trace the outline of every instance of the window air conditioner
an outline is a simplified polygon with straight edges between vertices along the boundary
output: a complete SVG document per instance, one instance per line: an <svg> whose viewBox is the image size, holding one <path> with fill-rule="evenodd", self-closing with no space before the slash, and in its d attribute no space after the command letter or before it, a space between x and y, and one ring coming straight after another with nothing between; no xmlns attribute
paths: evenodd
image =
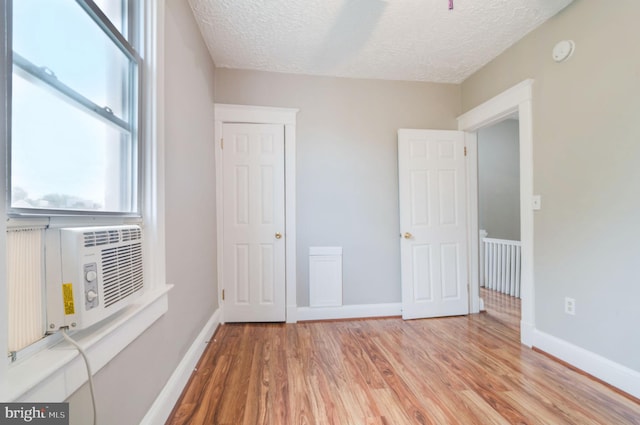
<svg viewBox="0 0 640 425"><path fill-rule="evenodd" d="M142 232L140 226L121 226L49 229L46 232L45 247L45 266L47 309L47 330L52 333L62 327L68 327L74 330L86 328L108 317L128 305L143 293Z"/></svg>

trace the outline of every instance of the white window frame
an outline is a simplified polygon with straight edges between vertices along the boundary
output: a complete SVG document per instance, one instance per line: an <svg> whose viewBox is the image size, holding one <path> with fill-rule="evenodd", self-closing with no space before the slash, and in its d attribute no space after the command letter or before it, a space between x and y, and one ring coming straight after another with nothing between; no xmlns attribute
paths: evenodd
<svg viewBox="0 0 640 425"><path fill-rule="evenodd" d="M164 203L164 66L164 2L160 0L144 1L143 21L144 25L143 96L140 101L144 111L141 124L144 128L142 159L143 198L140 206L145 235L144 242L144 253L145 293L141 299L113 318L85 331L76 333L76 338L85 348L94 373L98 371L141 334L168 310L168 293L172 286L166 284L165 262ZM59 343L52 347L46 347L29 357L14 363L0 360L0 401L60 402L66 399L87 381L84 365L77 351ZM0 311L7 311L6 254L6 240L7 220L0 220ZM63 217L56 220L57 225L77 224L105 224L106 217ZM0 104L0 148L6 150L8 121L7 116L8 103ZM0 321L0 348L4 354L8 352L8 326L6 318ZM0 69L0 99L6 99L7 78L11 78L11 67ZM6 163L0 160L0 184L6 188ZM3 195L0 199L0 212L6 216L8 210L7 197ZM0 0L0 20L5 21L5 0ZM7 55L7 43L0 43L0 55ZM9 225L18 225L14 219Z"/></svg>

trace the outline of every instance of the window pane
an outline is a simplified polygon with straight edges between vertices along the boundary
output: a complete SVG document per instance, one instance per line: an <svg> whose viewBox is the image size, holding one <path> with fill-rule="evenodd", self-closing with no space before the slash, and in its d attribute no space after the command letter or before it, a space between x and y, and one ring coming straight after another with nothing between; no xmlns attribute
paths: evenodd
<svg viewBox="0 0 640 425"><path fill-rule="evenodd" d="M45 67L51 70L59 81L63 83L101 107L109 107L115 115L128 122L129 118L131 61L111 40L84 10L75 1L63 0L21 0L13 2L13 45L14 51L38 67Z"/></svg>
<svg viewBox="0 0 640 425"><path fill-rule="evenodd" d="M136 207L134 203L135 178L133 174L135 157L134 144L128 134L65 101L62 97L54 94L53 90L33 79L17 73L13 73L11 166L12 208L33 208L79 210L115 212L133 212Z"/></svg>

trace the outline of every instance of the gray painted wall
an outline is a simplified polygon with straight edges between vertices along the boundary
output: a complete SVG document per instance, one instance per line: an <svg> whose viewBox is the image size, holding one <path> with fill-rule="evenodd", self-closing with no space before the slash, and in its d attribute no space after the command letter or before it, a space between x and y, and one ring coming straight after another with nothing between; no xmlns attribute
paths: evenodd
<svg viewBox="0 0 640 425"><path fill-rule="evenodd" d="M214 66L203 42L187 2L182 0L168 0L166 4L165 96L166 180L166 269L168 283L176 285L169 295L169 312L158 321L97 374L95 380L99 416L98 421L103 424L136 425L142 419L195 338L217 307L215 206L214 129ZM91 413L88 390L86 385L69 398L72 425L84 425L90 423Z"/></svg>
<svg viewBox="0 0 640 425"><path fill-rule="evenodd" d="M637 22L640 11L640 1L624 0L614 2L576 0L572 5L530 34L464 82L462 86L463 110L468 110L526 78L534 78L533 107L534 193L542 194L542 210L536 211L534 222L535 326L542 331L640 372L640 339L638 335L640 289L638 267L640 255L640 198L638 191L640 184L640 128L637 124L640 104L640 56L632 46L640 37L640 27ZM555 43L564 39L574 39L577 50L567 62L557 64L551 60L551 51ZM576 316L564 315L564 298L568 296L576 299Z"/></svg>
<svg viewBox="0 0 640 425"><path fill-rule="evenodd" d="M460 87L456 85L320 77L225 69L216 69L216 102L226 103L299 108L297 127L297 296L298 306L309 306L308 275L308 250L310 246L343 246L343 301L344 305L400 302L401 297L400 282L397 153L397 129L405 128L455 129L460 107Z"/></svg>
<svg viewBox="0 0 640 425"><path fill-rule="evenodd" d="M515 120L506 120L489 127L477 131L478 141L478 170L479 228L487 231L490 238L513 240L520 241L520 233L519 144L519 122Z"/></svg>

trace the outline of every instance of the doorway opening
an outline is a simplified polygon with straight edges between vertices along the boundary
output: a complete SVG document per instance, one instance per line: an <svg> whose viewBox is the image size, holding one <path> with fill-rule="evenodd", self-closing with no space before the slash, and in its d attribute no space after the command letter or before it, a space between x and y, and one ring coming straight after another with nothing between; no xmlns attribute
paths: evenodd
<svg viewBox="0 0 640 425"><path fill-rule="evenodd" d="M506 119L477 131L478 147L478 205L479 235L479 274L481 293L485 309L491 313L498 313L504 308L509 308L510 313L515 313L516 303L519 322L519 303L508 299L512 297L519 300L520 296L521 268L520 212L519 133L519 116L515 114ZM508 298L494 296L501 293ZM486 302L490 296L492 302Z"/></svg>
<svg viewBox="0 0 640 425"><path fill-rule="evenodd" d="M467 179L469 246L470 312L478 312L483 308L480 293L480 272L478 202L478 131L502 121L516 113L519 118L518 124L519 136L519 170L520 204L521 274L520 288L521 306L520 333L522 344L532 346L535 326L534 307L533 252L533 212L531 203L533 196L533 183L532 86L534 81L530 79L522 82L467 112L458 118L458 129L465 132L465 142L468 149Z"/></svg>

